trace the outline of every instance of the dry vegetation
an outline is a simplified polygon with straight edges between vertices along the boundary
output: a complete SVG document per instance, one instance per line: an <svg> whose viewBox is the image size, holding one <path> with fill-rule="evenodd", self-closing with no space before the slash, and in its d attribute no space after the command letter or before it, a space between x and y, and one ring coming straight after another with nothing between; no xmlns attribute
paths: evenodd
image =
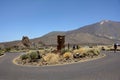
<svg viewBox="0 0 120 80"><path fill-rule="evenodd" d="M105 51L113 51L114 49L114 45L102 45L97 47ZM120 51L120 46L117 46L117 51Z"/></svg>
<svg viewBox="0 0 120 80"><path fill-rule="evenodd" d="M66 52L63 54L63 58L67 60L70 59L74 58L73 57L73 54L70 52Z"/></svg>
<svg viewBox="0 0 120 80"><path fill-rule="evenodd" d="M54 64L58 63L59 59L59 55L57 54L51 53L49 53L44 56L43 57L45 63L46 61L46 64Z"/></svg>
<svg viewBox="0 0 120 80"><path fill-rule="evenodd" d="M0 50L0 56L4 55L4 51Z"/></svg>
<svg viewBox="0 0 120 80"><path fill-rule="evenodd" d="M92 48L84 47L79 49L73 50L64 50L60 51L62 52L62 54L53 52L48 50L44 50L32 51L34 50L27 52L28 53L21 55L17 60L16 58L16 62L19 64L28 65L38 65L36 66L49 65L64 64L66 64L81 61L79 60L85 59L92 58L96 56L99 56L100 52L100 49L98 48Z"/></svg>

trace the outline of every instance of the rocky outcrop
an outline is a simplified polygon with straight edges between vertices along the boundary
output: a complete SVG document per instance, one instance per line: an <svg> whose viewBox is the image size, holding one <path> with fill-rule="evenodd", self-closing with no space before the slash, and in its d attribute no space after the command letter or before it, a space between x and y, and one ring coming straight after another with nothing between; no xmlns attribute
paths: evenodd
<svg viewBox="0 0 120 80"><path fill-rule="evenodd" d="M23 36L22 39L22 43L25 47L30 48L31 47L31 43L28 37L27 36Z"/></svg>

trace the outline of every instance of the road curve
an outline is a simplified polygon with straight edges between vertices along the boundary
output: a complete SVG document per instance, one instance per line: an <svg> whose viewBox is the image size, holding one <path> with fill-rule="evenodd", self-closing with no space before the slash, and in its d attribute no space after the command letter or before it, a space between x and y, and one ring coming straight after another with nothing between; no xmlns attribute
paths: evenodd
<svg viewBox="0 0 120 80"><path fill-rule="evenodd" d="M0 58L0 80L120 80L120 52L115 53L108 51L110 52L104 52L107 56L103 58L91 61L81 63L69 64L70 65L55 66L37 67L26 67L14 65L12 62L13 59L21 53L6 53L6 55L5 56Z"/></svg>

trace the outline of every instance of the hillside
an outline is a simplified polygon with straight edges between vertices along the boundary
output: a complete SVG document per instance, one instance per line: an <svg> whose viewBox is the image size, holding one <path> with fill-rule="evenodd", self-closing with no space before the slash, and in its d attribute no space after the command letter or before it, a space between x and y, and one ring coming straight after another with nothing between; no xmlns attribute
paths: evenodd
<svg viewBox="0 0 120 80"><path fill-rule="evenodd" d="M89 44L113 44L115 42L120 42L120 22L112 21L108 20L105 20L92 24L85 26L82 27L74 30L64 32L60 31L54 31L47 34L41 37L37 38L31 39L31 43L34 43L38 45L38 44L41 45L39 44L50 45L56 45L57 43L57 35L65 35L66 43L66 44L70 43L71 44L82 44L80 45L84 44L88 45ZM19 41L12 41L14 42L0 43L0 46L5 47L18 45L19 46L23 46L21 42Z"/></svg>
<svg viewBox="0 0 120 80"><path fill-rule="evenodd" d="M64 34L66 37L66 45L67 43L74 44L113 44L115 42L119 42L120 38L120 22L117 22L108 20L105 20L92 24L79 28L75 30L68 31L63 33L64 32L59 33L61 32L52 32L40 38L41 41L49 45L52 44L57 44L56 42L56 38L58 34Z"/></svg>
<svg viewBox="0 0 120 80"><path fill-rule="evenodd" d="M72 31L72 33L78 32L79 33L80 32L87 33L98 36L105 37L111 39L115 39L120 40L120 34L119 36L120 32L120 22L118 22L107 20L103 20L103 21L90 25L80 28L76 30Z"/></svg>

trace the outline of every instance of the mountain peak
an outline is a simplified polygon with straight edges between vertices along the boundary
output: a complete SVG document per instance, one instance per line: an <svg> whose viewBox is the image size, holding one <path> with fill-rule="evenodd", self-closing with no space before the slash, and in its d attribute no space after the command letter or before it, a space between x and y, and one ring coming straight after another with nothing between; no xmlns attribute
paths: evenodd
<svg viewBox="0 0 120 80"><path fill-rule="evenodd" d="M103 20L100 22L100 26L101 25L105 23L110 22L110 20Z"/></svg>

